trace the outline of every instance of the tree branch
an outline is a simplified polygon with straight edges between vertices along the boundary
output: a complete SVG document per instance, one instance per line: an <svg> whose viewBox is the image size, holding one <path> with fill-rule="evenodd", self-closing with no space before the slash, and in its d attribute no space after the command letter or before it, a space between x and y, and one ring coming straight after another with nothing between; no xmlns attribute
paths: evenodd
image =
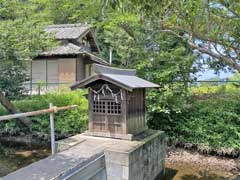
<svg viewBox="0 0 240 180"><path fill-rule="evenodd" d="M240 51L240 48L236 47L232 45L225 44L225 43L218 40L217 39L207 38L201 35L195 33L192 35L196 38L197 38L201 40L208 41L212 43L219 44L220 45L229 47L236 50Z"/></svg>
<svg viewBox="0 0 240 180"><path fill-rule="evenodd" d="M209 55L213 57L223 61L231 67L232 67L238 71L239 73L240 71L240 64L239 64L235 61L231 60L233 59L225 56L223 56L217 53L212 52L214 51L209 50L206 48L199 47L199 46L195 44L191 41L188 41L189 46L201 52L202 53L208 54Z"/></svg>
<svg viewBox="0 0 240 180"><path fill-rule="evenodd" d="M212 51L211 50L211 49L204 48L200 47L193 42L193 37L198 39L200 40L209 41L209 39L207 38L202 37L192 32L187 31L183 29L180 27L173 27L176 29L184 32L189 35L189 37L185 36L181 36L174 31L175 30L169 29L164 29L159 31L170 33L174 35L179 38L181 38L185 40L187 40L188 43L191 48L196 49L200 52L203 53L207 54L215 58L223 61L231 67L235 69L239 72L240 72L240 64L237 63L237 58L228 57L223 55L223 54L216 53ZM220 44L218 45L226 46L228 46L223 43L220 43L216 40L210 40L211 43ZM229 47L236 50L239 50L239 48L233 47Z"/></svg>
<svg viewBox="0 0 240 180"><path fill-rule="evenodd" d="M228 4L227 5L225 1L224 3L224 0L220 0L220 2L226 9L232 13L235 17L240 18L240 14L239 14L234 10L231 8L230 8Z"/></svg>
<svg viewBox="0 0 240 180"><path fill-rule="evenodd" d="M162 29L164 30L160 30L160 32L165 32L170 33L174 35L179 38L184 39L185 39L187 38L178 34L174 31L169 29Z"/></svg>
<svg viewBox="0 0 240 180"><path fill-rule="evenodd" d="M189 30L186 30L186 29L179 26L173 26L171 27L162 25L163 30L160 31L162 31L169 32L177 36L178 36L177 33L173 30L175 29L179 31L185 32L186 33L190 35L191 33L192 35L192 36L199 39L199 40L203 40L207 42L210 41L208 42L218 44L220 45L229 47L238 51L240 51L240 48L233 45L234 44L230 45L225 43L215 38L216 39L205 37L205 36L201 34L196 32L196 31L193 32Z"/></svg>
<svg viewBox="0 0 240 180"><path fill-rule="evenodd" d="M126 23L120 23L119 26L131 37L135 40L136 40L135 36L133 32L130 28Z"/></svg>
<svg viewBox="0 0 240 180"><path fill-rule="evenodd" d="M102 18L105 19L105 14L106 8L108 4L108 0L104 0L103 3L101 11Z"/></svg>
<svg viewBox="0 0 240 180"><path fill-rule="evenodd" d="M3 106L4 107L6 108L9 113L13 114L18 113L18 111L16 107L7 99L1 91L0 89L0 102ZM19 118L21 123L25 126L29 128L31 128L30 125L31 125L31 121L30 121L26 118Z"/></svg>

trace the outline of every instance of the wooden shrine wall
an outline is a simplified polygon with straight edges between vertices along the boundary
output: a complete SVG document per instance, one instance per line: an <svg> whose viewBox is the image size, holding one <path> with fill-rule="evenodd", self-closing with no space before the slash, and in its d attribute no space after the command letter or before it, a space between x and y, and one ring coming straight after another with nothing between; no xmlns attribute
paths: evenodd
<svg viewBox="0 0 240 180"><path fill-rule="evenodd" d="M131 134L135 134L144 130L146 126L145 113L145 89L136 89L131 92L128 92L127 95L127 121L128 133Z"/></svg>
<svg viewBox="0 0 240 180"><path fill-rule="evenodd" d="M120 100L116 103L115 99L112 97L111 93L107 93L107 91L105 96L101 95L100 94L99 100L97 96L96 95L94 100L94 94L90 89L89 91L89 130L92 132L102 132L120 134L125 134L126 132L126 122L125 117L126 113L125 107L126 103L123 102L125 101ZM96 84L90 86L95 90L97 90L101 88L104 83L105 82L99 82ZM113 90L114 93L119 92L120 88L115 86L109 83L109 87ZM125 91L123 89L123 96L125 95Z"/></svg>

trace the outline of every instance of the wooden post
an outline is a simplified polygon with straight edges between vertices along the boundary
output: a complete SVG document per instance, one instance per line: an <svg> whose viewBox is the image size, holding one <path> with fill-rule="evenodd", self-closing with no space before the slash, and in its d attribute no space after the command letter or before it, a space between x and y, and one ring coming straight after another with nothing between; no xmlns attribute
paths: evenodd
<svg viewBox="0 0 240 180"><path fill-rule="evenodd" d="M32 69L33 65L32 64L32 60L30 63L30 95L32 95L33 87L32 88L33 84L33 81L32 76L33 78L32 72L33 74Z"/></svg>
<svg viewBox="0 0 240 180"><path fill-rule="evenodd" d="M110 47L109 54L109 63L111 66L112 62L112 53L113 49L111 48Z"/></svg>
<svg viewBox="0 0 240 180"><path fill-rule="evenodd" d="M53 156L55 153L55 139L54 124L54 112L51 112L50 115L50 121L51 135L51 152ZM50 110L52 107L53 109L53 105L51 102L49 105Z"/></svg>
<svg viewBox="0 0 240 180"><path fill-rule="evenodd" d="M41 86L39 82L38 84L38 95L42 94L41 93L41 88L40 90Z"/></svg>
<svg viewBox="0 0 240 180"><path fill-rule="evenodd" d="M47 93L48 87L48 60L46 58L46 80L45 78L46 82L46 86L45 84L46 91Z"/></svg>

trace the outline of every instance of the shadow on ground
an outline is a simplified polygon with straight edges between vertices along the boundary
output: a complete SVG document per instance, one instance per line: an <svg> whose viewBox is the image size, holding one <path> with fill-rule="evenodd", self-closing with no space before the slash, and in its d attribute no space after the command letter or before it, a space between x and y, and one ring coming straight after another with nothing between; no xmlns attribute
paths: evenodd
<svg viewBox="0 0 240 180"><path fill-rule="evenodd" d="M170 168L166 168L165 171L165 176L164 180L240 180L240 176L232 178L230 177L226 177L212 173L210 173L207 171L199 171L198 173L190 174L186 174L180 173L178 175L178 170Z"/></svg>
<svg viewBox="0 0 240 180"><path fill-rule="evenodd" d="M165 176L164 180L172 180L176 175L178 171L176 169L166 168L165 169Z"/></svg>

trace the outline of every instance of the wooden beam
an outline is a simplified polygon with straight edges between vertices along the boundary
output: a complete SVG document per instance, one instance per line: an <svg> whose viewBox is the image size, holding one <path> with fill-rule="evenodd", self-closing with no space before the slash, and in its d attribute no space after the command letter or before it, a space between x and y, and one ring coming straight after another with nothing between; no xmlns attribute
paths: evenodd
<svg viewBox="0 0 240 180"><path fill-rule="evenodd" d="M56 113L56 112L65 110L74 109L78 107L78 105L71 105L69 106L59 107L55 107L47 109L39 110L30 112L20 113L9 115L0 116L0 121L3 121L13 119L17 119L25 117L38 115L43 114L52 113Z"/></svg>

